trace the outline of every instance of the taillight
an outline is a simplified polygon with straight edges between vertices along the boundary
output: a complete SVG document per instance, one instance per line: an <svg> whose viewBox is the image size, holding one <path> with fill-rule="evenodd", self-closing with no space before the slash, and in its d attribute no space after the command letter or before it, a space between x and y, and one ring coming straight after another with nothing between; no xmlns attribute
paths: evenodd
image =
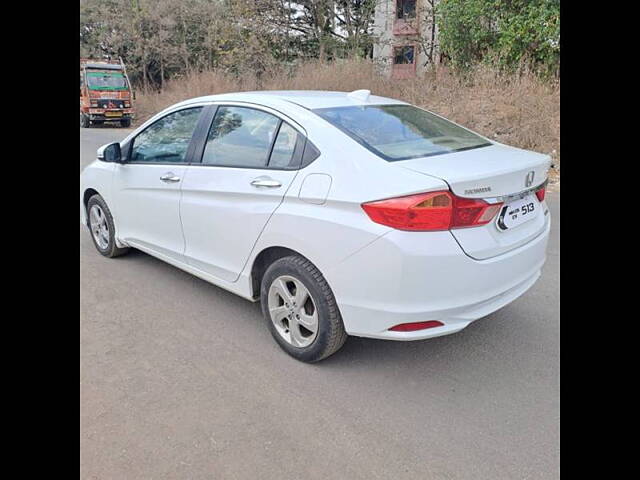
<svg viewBox="0 0 640 480"><path fill-rule="evenodd" d="M420 231L430 231L445 230L483 225L491 221L499 211L503 203L490 204L480 199L470 199L458 197L449 191L437 191L365 203L361 205L367 214L374 222L401 230Z"/></svg>
<svg viewBox="0 0 640 480"><path fill-rule="evenodd" d="M541 202L544 200L546 191L546 184L543 184L543 186L537 190L536 189L535 193L540 203Z"/></svg>

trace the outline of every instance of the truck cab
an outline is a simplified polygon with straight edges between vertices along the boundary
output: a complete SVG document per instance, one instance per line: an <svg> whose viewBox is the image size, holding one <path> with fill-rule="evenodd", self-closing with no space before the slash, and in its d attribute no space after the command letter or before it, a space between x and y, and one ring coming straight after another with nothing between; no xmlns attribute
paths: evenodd
<svg viewBox="0 0 640 480"><path fill-rule="evenodd" d="M105 122L118 122L122 127L126 128L130 126L134 116L132 88L124 65L121 59L118 63L107 60L80 59L80 126L85 129L93 125L99 125Z"/></svg>

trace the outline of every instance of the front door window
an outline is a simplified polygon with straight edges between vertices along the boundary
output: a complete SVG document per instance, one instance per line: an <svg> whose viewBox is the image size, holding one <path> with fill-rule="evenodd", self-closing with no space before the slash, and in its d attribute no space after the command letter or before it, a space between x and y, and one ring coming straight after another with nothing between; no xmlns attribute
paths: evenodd
<svg viewBox="0 0 640 480"><path fill-rule="evenodd" d="M170 114L155 122L135 137L131 152L130 163L182 163L187 162L186 154L203 107L196 107L177 111Z"/></svg>

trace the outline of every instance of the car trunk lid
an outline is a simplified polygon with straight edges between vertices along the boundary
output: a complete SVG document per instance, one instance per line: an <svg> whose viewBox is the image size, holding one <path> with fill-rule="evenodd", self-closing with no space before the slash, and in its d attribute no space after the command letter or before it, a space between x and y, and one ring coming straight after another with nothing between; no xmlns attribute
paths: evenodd
<svg viewBox="0 0 640 480"><path fill-rule="evenodd" d="M545 230L549 220L547 206L538 200L534 193L535 189L545 183L551 161L549 156L498 144L452 153L397 162L394 164L422 174L439 178L446 182L455 195L465 198L481 198L491 203L499 201L504 202L504 208L514 206L506 210L505 215L522 215L521 207L528 209L531 203L533 211L523 222L503 229L495 220L483 226L450 230L453 236L467 255L477 260L488 259L519 247L532 240Z"/></svg>

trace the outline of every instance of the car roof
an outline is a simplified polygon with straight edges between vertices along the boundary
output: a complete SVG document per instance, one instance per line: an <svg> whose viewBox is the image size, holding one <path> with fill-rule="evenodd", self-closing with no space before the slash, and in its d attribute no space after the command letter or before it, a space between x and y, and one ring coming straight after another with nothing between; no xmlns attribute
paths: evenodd
<svg viewBox="0 0 640 480"><path fill-rule="evenodd" d="M241 101L275 107L282 102L292 103L307 109L326 108L346 106L356 106L390 104L405 104L406 102L370 94L369 90L360 90L353 92L325 91L315 90L300 90L274 91L258 91L229 93L199 97L181 102L180 106L192 103L215 101Z"/></svg>

